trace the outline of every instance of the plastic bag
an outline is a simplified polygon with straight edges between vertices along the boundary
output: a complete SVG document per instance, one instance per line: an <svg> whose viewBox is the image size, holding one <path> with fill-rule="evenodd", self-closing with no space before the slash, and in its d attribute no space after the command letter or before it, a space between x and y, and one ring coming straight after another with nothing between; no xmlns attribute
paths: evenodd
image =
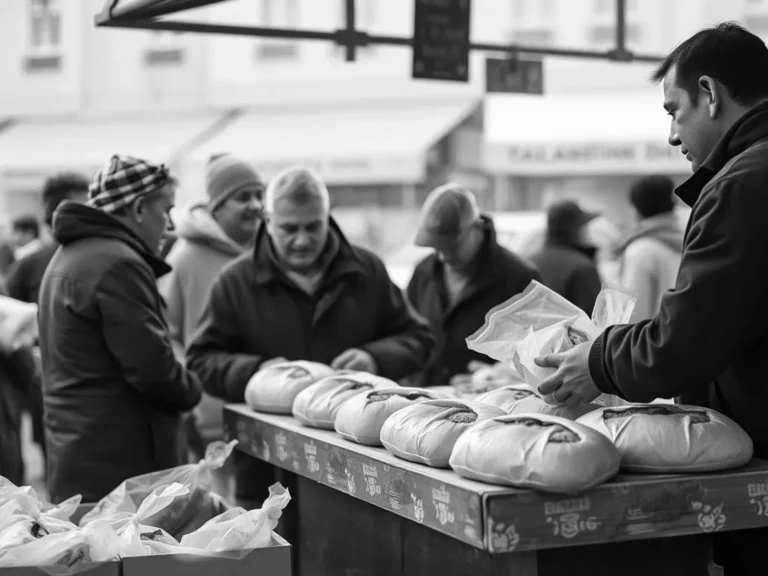
<svg viewBox="0 0 768 576"><path fill-rule="evenodd" d="M523 380L535 389L543 380L554 372L554 368L541 368L534 363L535 358L549 354L563 352L581 343L591 341L598 337L607 326L629 322L637 299L619 290L605 287L598 296L591 319L579 308L555 292L536 281L532 281L525 291L493 309L487 314L485 324L474 334L466 339L469 348L502 362L510 362L515 366ZM602 405L613 405L626 404L620 398L603 394L595 402Z"/></svg>
<svg viewBox="0 0 768 576"><path fill-rule="evenodd" d="M0 507L0 552L20 546L51 534L56 534L75 530L77 526L65 518L41 511L41 504L34 490L29 487L22 487L6 493L6 500Z"/></svg>
<svg viewBox="0 0 768 576"><path fill-rule="evenodd" d="M61 566L67 568L67 573L75 573L80 565L84 569L91 569L87 564L118 560L120 548L118 534L108 525L96 522L83 528L76 528L70 531L47 535L39 539L35 539L16 547L0 552L0 566Z"/></svg>
<svg viewBox="0 0 768 576"><path fill-rule="evenodd" d="M277 525L278 521L291 498L288 490L278 483L270 487L269 491L270 495L264 503L261 509L256 510L236 512L232 510L221 515L211 520L194 532L183 537L180 543L182 547L196 548L212 552L222 552L253 549L267 546L271 540L272 532Z"/></svg>
<svg viewBox="0 0 768 576"><path fill-rule="evenodd" d="M32 345L38 336L37 312L38 308L37 304L23 302L0 294L0 350L6 353L11 353L24 346Z"/></svg>
<svg viewBox="0 0 768 576"><path fill-rule="evenodd" d="M237 443L236 439L229 443L213 442L206 448L206 457L197 464L191 464L134 477L124 482L104 498L89 512L82 519L79 525L83 526L96 519L112 516L120 512L135 514L147 497L159 488L175 482L189 487L189 493L176 499L147 520L147 524L164 530L177 539L195 530L212 518L230 508L221 497L211 492L213 481L211 471L222 467Z"/></svg>

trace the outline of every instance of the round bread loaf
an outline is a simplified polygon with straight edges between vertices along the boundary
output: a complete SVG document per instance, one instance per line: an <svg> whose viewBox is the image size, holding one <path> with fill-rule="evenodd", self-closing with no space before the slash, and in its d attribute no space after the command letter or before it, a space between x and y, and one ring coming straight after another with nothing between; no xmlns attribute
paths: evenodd
<svg viewBox="0 0 768 576"><path fill-rule="evenodd" d="M601 407L596 404L586 404L573 406L548 404L536 393L534 395L524 398L508 408L508 414L542 414L565 418L571 420L575 420L584 415Z"/></svg>
<svg viewBox="0 0 768 576"><path fill-rule="evenodd" d="M391 415L383 424L380 437L382 443L389 452L400 458L438 468L447 468L451 452L456 441L464 432L479 421L505 414L501 409L484 404L468 401L452 399L440 399L420 402L404 408Z"/></svg>
<svg viewBox="0 0 768 576"><path fill-rule="evenodd" d="M581 417L578 422L589 426L608 437L616 446L622 458L622 469L628 472L643 473L689 473L722 470L738 467L748 463L753 454L753 444L747 433L734 421L714 410L693 406L669 404L644 404L602 408Z"/></svg>
<svg viewBox="0 0 768 576"><path fill-rule="evenodd" d="M342 374L336 374L318 381L306 388L297 395L294 402L292 412L295 418L305 425L312 427L333 430L336 416L339 409L344 402L353 397L376 388L383 388L398 387L397 382L365 372L346 372Z"/></svg>
<svg viewBox="0 0 768 576"><path fill-rule="evenodd" d="M548 492L574 494L608 480L619 471L620 455L612 443L605 437L589 427L567 419L543 414L504 415L478 423L459 438L450 457L450 466L460 476L494 484L524 488L532 488Z"/></svg>
<svg viewBox="0 0 768 576"><path fill-rule="evenodd" d="M338 411L335 422L335 431L345 439L362 444L372 446L381 446L380 434L382 426L387 418L399 410L416 402L441 398L442 396L425 388L397 387L395 388L378 388L353 397L343 403Z"/></svg>
<svg viewBox="0 0 768 576"><path fill-rule="evenodd" d="M294 401L297 395L303 390L323 378L334 375L334 370L328 366L320 363L307 361L290 361L285 363L274 364L254 374L249 381L245 390L245 403L255 411L279 414L291 414Z"/></svg>
<svg viewBox="0 0 768 576"><path fill-rule="evenodd" d="M531 386L522 383L507 385L502 387L485 393L476 398L477 402L488 404L499 408L507 412L520 401L530 396L536 396L536 393Z"/></svg>

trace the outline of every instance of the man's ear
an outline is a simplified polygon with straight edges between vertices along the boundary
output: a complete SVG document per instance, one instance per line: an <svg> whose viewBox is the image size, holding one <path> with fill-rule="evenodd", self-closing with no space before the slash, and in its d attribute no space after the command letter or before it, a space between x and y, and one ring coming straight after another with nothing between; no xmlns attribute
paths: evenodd
<svg viewBox="0 0 768 576"><path fill-rule="evenodd" d="M140 223L143 221L143 217L145 209L144 203L144 199L140 197L135 200L134 201L131 206L131 211L133 215L135 220Z"/></svg>
<svg viewBox="0 0 768 576"><path fill-rule="evenodd" d="M698 85L700 91L706 98L706 104L709 108L710 117L714 118L722 108L723 98L725 95L725 88L710 76L703 75L699 78Z"/></svg>

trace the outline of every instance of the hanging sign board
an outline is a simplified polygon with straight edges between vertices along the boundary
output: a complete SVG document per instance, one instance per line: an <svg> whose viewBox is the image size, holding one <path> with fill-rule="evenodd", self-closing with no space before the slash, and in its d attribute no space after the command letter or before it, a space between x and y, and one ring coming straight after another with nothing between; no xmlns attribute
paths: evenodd
<svg viewBox="0 0 768 576"><path fill-rule="evenodd" d="M423 79L468 82L469 74L470 20L471 5L470 0L415 0L415 18L414 25L412 78Z"/></svg>

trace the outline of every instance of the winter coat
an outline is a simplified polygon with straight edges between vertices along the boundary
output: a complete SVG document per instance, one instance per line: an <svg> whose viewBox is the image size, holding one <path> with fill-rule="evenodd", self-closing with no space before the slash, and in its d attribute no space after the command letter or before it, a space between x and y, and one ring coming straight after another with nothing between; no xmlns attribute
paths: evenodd
<svg viewBox="0 0 768 576"><path fill-rule="evenodd" d="M59 208L54 219L54 235L60 245L43 278L39 302L39 323L48 464L48 486L53 503L81 493L85 502L96 502L128 477L180 465L180 413L194 408L202 396L199 380L184 368L174 355L156 280L170 269L128 227L104 212L82 204L66 203Z"/></svg>
<svg viewBox="0 0 768 576"><path fill-rule="evenodd" d="M167 304L166 315L172 341L179 357L183 359L184 351L191 340L209 295L211 287L222 269L235 258L246 252L247 248L231 240L203 205L196 205L183 212L176 224L177 239L165 260L173 269L159 280L159 289ZM205 393L195 412L199 432L206 443L221 438L223 434L222 425L223 401Z"/></svg>

